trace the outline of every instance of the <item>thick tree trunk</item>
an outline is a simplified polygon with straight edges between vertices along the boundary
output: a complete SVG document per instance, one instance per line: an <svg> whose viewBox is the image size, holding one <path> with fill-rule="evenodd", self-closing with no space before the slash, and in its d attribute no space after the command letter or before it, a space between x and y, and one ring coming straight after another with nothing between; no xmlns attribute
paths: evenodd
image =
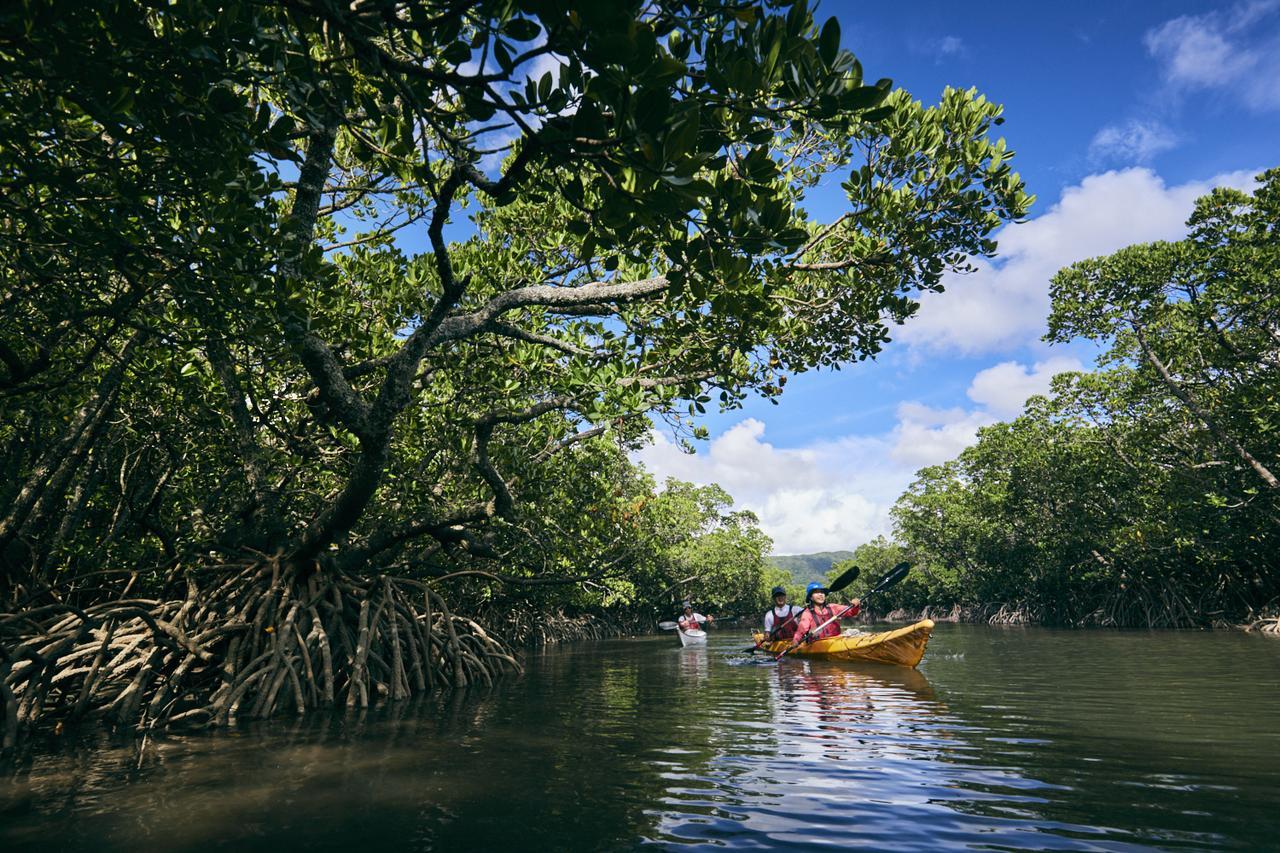
<svg viewBox="0 0 1280 853"><path fill-rule="evenodd" d="M304 277L305 258L313 249L315 231L323 188L331 168L337 128L329 127L316 132L310 137L290 214L284 226L283 248L276 270L283 290ZM324 340L311 329L307 318L296 313L287 305L283 305L282 325L286 337L319 390L322 400L332 414L347 428L362 436L366 431L367 406L347 381L338 358Z"/></svg>
<svg viewBox="0 0 1280 853"><path fill-rule="evenodd" d="M362 446L353 470L335 501L313 521L291 555L294 563L309 564L330 544L345 536L359 520L380 486L389 457L389 439L384 438Z"/></svg>

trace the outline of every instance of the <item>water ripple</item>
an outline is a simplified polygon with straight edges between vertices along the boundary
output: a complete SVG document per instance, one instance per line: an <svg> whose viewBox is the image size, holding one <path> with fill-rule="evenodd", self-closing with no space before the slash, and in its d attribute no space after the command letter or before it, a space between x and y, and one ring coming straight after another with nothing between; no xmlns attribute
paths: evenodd
<svg viewBox="0 0 1280 853"><path fill-rule="evenodd" d="M741 655L745 638L717 633L704 649L672 649L669 637L571 646L534 655L524 678L367 716L258 724L230 733L163 740L149 748L140 770L133 746L98 737L44 746L0 782L0 848L202 851L397 849L627 850L638 849L825 850L837 845L883 850L1246 850L1271 848L1280 830L1274 799L1279 786L1280 712L1275 701L1280 645L1232 635L1080 633L940 626L921 670L792 659L777 662Z"/></svg>

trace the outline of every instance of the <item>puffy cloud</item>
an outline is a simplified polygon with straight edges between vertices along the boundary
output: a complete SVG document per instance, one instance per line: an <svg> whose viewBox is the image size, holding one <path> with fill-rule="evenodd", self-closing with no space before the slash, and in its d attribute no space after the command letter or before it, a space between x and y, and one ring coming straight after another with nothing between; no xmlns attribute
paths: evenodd
<svg viewBox="0 0 1280 853"><path fill-rule="evenodd" d="M891 452L892 459L909 467L912 471L953 458L973 442L979 428L993 423L997 420L991 413L981 410L966 411L960 408L939 410L912 401L900 405L898 411L898 423L894 430L894 442Z"/></svg>
<svg viewBox="0 0 1280 853"><path fill-rule="evenodd" d="M1077 359L1070 357L1055 357L1034 364L1030 369L1015 361L1006 361L980 371L973 380L967 392L969 398L983 406L988 412L1001 418L1011 418L1020 413L1027 399L1032 396L1049 392L1051 379L1059 373L1085 370L1084 365Z"/></svg>
<svg viewBox="0 0 1280 853"><path fill-rule="evenodd" d="M1157 121L1145 121L1131 120L1121 125L1110 125L1099 130L1090 144L1090 158L1099 161L1115 161L1145 163L1159 153L1176 147L1178 138L1168 127Z"/></svg>
<svg viewBox="0 0 1280 853"><path fill-rule="evenodd" d="M793 449L775 447L764 439L765 423L749 418L730 428L695 455L685 454L661 433L636 456L660 481L669 476L702 484L717 482L733 496L738 507L753 510L761 519L762 528L774 539L774 553L795 553L848 548L888 531L888 510L911 476L906 466L887 461L892 441L885 437L855 436Z"/></svg>
<svg viewBox="0 0 1280 853"><path fill-rule="evenodd" d="M1258 111L1280 108L1280 88L1275 84L1280 74L1280 8L1278 0L1256 0L1199 15L1174 18L1147 32L1144 39L1148 52L1160 63L1164 78L1171 86L1181 89L1221 88L1234 92L1249 106Z"/></svg>
<svg viewBox="0 0 1280 853"><path fill-rule="evenodd" d="M496 129L483 131L477 134L474 140L476 147L490 152L481 156L476 167L491 177L498 177L502 163L511 152L522 131L514 124L500 122ZM498 85L503 95L515 91L523 93L527 81L532 80L534 84L539 83L543 76L550 72L554 84L558 84L567 60L559 54L552 52L540 54L516 67L511 75L512 83ZM458 73L465 75L473 75L481 71L478 59L474 58L458 66ZM546 34L542 31L533 41L519 46L519 52L540 48L546 44ZM542 125L542 118L527 112L524 116L525 123L536 129ZM484 67L485 73L496 73L501 70L495 59L489 56ZM576 104L570 104L558 114L567 115L576 112ZM478 130L487 123L479 122L473 124L472 131Z"/></svg>
<svg viewBox="0 0 1280 853"><path fill-rule="evenodd" d="M1026 398L1046 390L1053 373L1082 367L1074 358L1054 358L1026 367L1016 362L1005 362L976 374L968 394L980 407L937 409L913 401L899 403L897 424L886 434L851 435L798 448L779 448L765 440L765 423L751 418L736 424L693 455L686 454L659 432L652 443L636 456L660 481L670 477L702 484L717 483L733 496L738 507L752 510L760 517L762 529L774 539L774 553L801 553L852 548L892 529L888 512L921 467L947 461L974 442L978 428L1017 414Z"/></svg>
<svg viewBox="0 0 1280 853"><path fill-rule="evenodd" d="M1081 259L1108 254L1130 244L1182 237L1195 198L1216 186L1250 186L1254 171L1223 174L1206 181L1191 182L1170 187L1150 168L1131 168L1087 176L1080 184L1066 188L1057 203L1041 215L1024 222L1007 225L997 235L1001 256L992 262L978 261L974 274L946 276L944 293L924 293L919 314L903 326L898 336L919 351L976 354L1004 351L1040 339L1049 310L1049 280L1059 269Z"/></svg>

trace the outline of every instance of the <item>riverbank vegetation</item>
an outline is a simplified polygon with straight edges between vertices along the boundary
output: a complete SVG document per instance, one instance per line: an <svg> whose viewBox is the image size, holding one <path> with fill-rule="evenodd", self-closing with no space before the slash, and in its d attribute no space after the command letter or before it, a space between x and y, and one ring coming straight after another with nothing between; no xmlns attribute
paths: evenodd
<svg viewBox="0 0 1280 853"><path fill-rule="evenodd" d="M925 468L893 509L897 541L878 540L859 549L853 560L865 568L886 567L907 555L919 564L912 577L885 597L890 608L1008 621L1035 621L1053 624L1176 627L1243 624L1274 630L1280 599L1280 191L1279 168L1261 175L1251 194L1223 187L1197 200L1186 240L1128 247L1112 255L1076 263L1053 278L1048 341L1087 339L1105 346L1096 371L1060 375L1047 397L1033 398L1019 418L982 429L977 443L946 464Z"/></svg>
<svg viewBox="0 0 1280 853"><path fill-rule="evenodd" d="M705 406L733 407L748 394L778 397L791 373L870 357L946 273L994 250L991 232L1029 205L1003 140L992 138L1001 110L973 91L947 90L933 107L864 76L834 21L815 22L805 3L311 2L158 4L139 0L13 4L0 11L0 288L0 700L6 746L25 728L89 716L140 729L372 702L492 677L515 666L502 631L532 637L542 616L570 619L622 605L659 608L681 594L758 592L762 538L749 517L728 512L723 494L681 486L659 494L626 459L655 422L688 437ZM843 182L848 209L830 221L812 221L801 203L806 191L828 174Z"/></svg>

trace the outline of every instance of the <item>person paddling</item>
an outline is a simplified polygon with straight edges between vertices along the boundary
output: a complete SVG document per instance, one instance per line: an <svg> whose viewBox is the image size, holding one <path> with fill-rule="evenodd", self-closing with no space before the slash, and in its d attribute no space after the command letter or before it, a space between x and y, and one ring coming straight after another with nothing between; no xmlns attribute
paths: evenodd
<svg viewBox="0 0 1280 853"><path fill-rule="evenodd" d="M838 636L842 633L837 620L856 616L860 611L860 601L856 598L848 605L827 605L826 600L827 588L816 582L811 582L806 588L806 597L807 605L797 620L795 636L804 642Z"/></svg>
<svg viewBox="0 0 1280 853"><path fill-rule="evenodd" d="M694 611L691 603L685 601L683 613L677 620L681 631L703 630L703 624L714 621L713 617L703 615Z"/></svg>
<svg viewBox="0 0 1280 853"><path fill-rule="evenodd" d="M772 591L773 606L764 615L764 630L770 640L790 640L795 636L797 620L805 608L788 604L786 590L781 586L775 586Z"/></svg>

